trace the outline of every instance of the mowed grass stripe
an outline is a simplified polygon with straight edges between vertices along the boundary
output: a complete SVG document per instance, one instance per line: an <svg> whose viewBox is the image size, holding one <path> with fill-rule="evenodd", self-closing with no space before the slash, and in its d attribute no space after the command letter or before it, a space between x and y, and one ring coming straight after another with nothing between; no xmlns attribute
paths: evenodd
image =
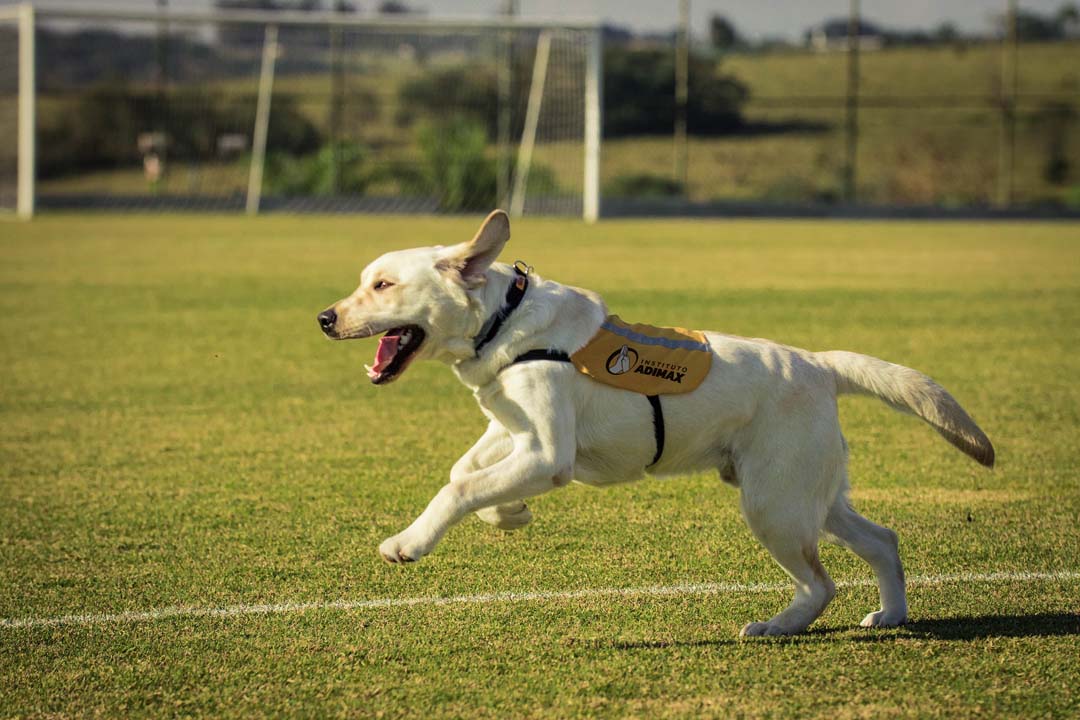
<svg viewBox="0 0 1080 720"><path fill-rule="evenodd" d="M747 594L781 592L790 589L790 583L769 583L753 584L721 582L622 588L600 588L539 592L507 592L439 597L386 598L316 602L291 602L267 604L236 605L216 608L174 607L106 614L69 615L45 618L0 619L0 628L15 629L76 625L80 626L148 622L178 618L225 618L249 615L281 614L331 610L362 610L407 607L421 605L435 606L439 605L561 601L605 597L656 597L707 594ZM907 587L932 586L953 583L1031 583L1045 581L1072 581L1080 579L1080 571L999 571L995 572L916 576L907 578ZM867 587L876 586L876 581L871 579L836 581L837 588Z"/></svg>

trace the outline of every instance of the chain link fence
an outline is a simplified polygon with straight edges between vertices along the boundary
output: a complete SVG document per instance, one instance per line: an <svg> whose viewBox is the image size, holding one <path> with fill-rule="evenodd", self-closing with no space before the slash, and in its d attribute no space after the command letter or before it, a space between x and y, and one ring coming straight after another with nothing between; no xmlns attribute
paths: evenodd
<svg viewBox="0 0 1080 720"><path fill-rule="evenodd" d="M174 15L39 10L37 26L37 199L44 208L185 208L238 210L255 205L267 211L472 212L503 206L528 214L594 215L601 194L606 215L816 212L821 209L878 208L883 212L964 209L1080 211L1080 42L1075 32L1032 41L1023 5L1003 3L996 36L976 37L946 31L896 33L874 27L873 18L885 11L885 0L835 0L831 21L808 30L804 44L706 46L699 31L692 42L607 33L601 58L597 27L498 22L455 23L416 19L397 22L301 13ZM16 184L17 42L6 20L0 27L0 205L11 207ZM602 165L588 123L599 124L599 87L604 99ZM258 141L258 107L266 102L265 153ZM270 91L259 94L268 56L272 59ZM278 28L274 52L267 56L267 27Z"/></svg>
<svg viewBox="0 0 1080 720"><path fill-rule="evenodd" d="M805 43L739 44L720 50L705 43L705 33L696 32L689 67L685 147L678 133L679 107L667 103L651 109L662 117L666 128L649 134L606 130L604 160L605 213L693 212L741 208L765 214L778 208L878 207L903 212L914 209L1042 208L1080 211L1080 37L1063 29L1057 37L1034 40L1024 30L1032 23L1021 2L1013 14L1003 1L995 36L965 37L950 26L900 32L877 27L872 19L885 13L885 0L836 1L831 12L835 20L807 30ZM651 47L669 58L678 55L677 40L609 40L608 87L613 83L611 54L626 54L641 60ZM699 111L702 96L725 99L727 113ZM624 112L609 96L606 113ZM669 60L664 73L676 75L675 62ZM664 97L677 97L677 89L667 86Z"/></svg>

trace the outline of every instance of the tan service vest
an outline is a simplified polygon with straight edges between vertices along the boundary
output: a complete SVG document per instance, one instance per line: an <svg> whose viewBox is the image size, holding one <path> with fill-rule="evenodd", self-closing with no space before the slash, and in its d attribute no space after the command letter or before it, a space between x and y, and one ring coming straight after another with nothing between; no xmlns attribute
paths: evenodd
<svg viewBox="0 0 1080 720"><path fill-rule="evenodd" d="M626 323L614 314L605 320L597 334L584 346L569 357L579 371L602 383L649 396L686 393L696 389L707 376L711 366L712 352L704 333L680 328L664 328L641 324Z"/></svg>

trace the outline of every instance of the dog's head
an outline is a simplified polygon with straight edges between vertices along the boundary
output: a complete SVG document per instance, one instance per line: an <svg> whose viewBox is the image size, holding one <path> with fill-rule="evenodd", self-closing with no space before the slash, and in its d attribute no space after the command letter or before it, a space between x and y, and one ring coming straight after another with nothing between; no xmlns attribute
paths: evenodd
<svg viewBox="0 0 1080 720"><path fill-rule="evenodd" d="M509 220L505 212L498 209L489 215L471 241L448 247L426 247L388 253L376 259L362 271L360 285L354 292L318 315L319 326L327 336L334 339L366 338L382 333L373 365L367 366L368 376L374 384L386 384L399 377L413 360L423 357L450 361L470 356L473 352L472 337L482 324L484 311L479 292L486 282L485 273L498 256L510 236Z"/></svg>

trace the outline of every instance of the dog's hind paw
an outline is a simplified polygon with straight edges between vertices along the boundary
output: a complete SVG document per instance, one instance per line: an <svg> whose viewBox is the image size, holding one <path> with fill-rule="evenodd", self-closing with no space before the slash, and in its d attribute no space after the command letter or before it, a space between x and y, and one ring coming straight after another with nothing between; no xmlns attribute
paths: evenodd
<svg viewBox="0 0 1080 720"><path fill-rule="evenodd" d="M791 630L777 623L771 622L751 622L744 626L740 632L740 637L750 637L783 636L797 634L800 630Z"/></svg>
<svg viewBox="0 0 1080 720"><path fill-rule="evenodd" d="M903 625L907 623L907 618L906 613L891 613L884 610L880 610L868 614L859 624L863 627L895 627Z"/></svg>
<svg viewBox="0 0 1080 720"><path fill-rule="evenodd" d="M518 506L507 505L484 508L475 513L483 521L505 531L511 531L519 529L529 524L533 519L532 513L524 503L519 503Z"/></svg>

